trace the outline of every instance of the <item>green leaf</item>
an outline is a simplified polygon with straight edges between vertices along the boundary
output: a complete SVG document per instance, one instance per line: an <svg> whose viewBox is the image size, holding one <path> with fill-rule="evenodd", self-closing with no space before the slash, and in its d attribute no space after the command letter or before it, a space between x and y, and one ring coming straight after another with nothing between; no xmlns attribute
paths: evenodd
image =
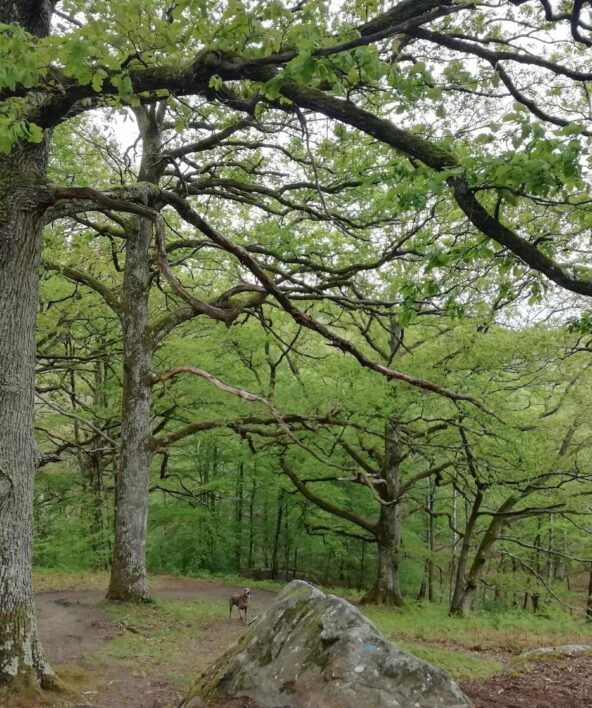
<svg viewBox="0 0 592 708"><path fill-rule="evenodd" d="M104 80L107 76L107 73L103 69L99 69L93 74L91 83L93 90L97 92L101 91L103 84Z"/></svg>
<svg viewBox="0 0 592 708"><path fill-rule="evenodd" d="M556 132L560 135L568 136L573 135L580 134L585 131L585 127L578 124L571 124L561 128Z"/></svg>
<svg viewBox="0 0 592 708"><path fill-rule="evenodd" d="M43 129L35 123L28 123L27 128L28 134L28 138L29 142L36 143L41 143L43 139L44 135Z"/></svg>
<svg viewBox="0 0 592 708"><path fill-rule="evenodd" d="M270 100L274 100L278 98L281 93L281 89L284 79L283 74L279 73L263 85L262 89L264 96Z"/></svg>

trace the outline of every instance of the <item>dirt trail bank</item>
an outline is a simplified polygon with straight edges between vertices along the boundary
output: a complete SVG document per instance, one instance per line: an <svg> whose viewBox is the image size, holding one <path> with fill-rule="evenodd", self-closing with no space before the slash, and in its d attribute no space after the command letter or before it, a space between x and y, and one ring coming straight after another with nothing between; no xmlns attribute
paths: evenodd
<svg viewBox="0 0 592 708"><path fill-rule="evenodd" d="M177 705L184 691L167 665L165 673L144 673L140 656L134 669L124 667L117 657L109 655L109 641L122 636L133 628L124 628L111 619L104 606L104 592L97 590L40 591L36 596L40 632L48 660L72 683L90 684L82 687L79 696L58 698L46 703L40 701L39 706L50 705L60 708L88 707L105 708L167 708ZM241 634L243 629L235 614L235 620L217 619L201 625L187 651L187 661L194 665L196 673L210 662ZM187 601L203 599L220 601L221 607L226 608L229 595L239 589L229 585L204 580L169 577L161 577L156 581L153 595L157 598ZM253 605L259 612L271 602L276 593L257 589L253 593ZM82 667L82 673L72 667Z"/></svg>

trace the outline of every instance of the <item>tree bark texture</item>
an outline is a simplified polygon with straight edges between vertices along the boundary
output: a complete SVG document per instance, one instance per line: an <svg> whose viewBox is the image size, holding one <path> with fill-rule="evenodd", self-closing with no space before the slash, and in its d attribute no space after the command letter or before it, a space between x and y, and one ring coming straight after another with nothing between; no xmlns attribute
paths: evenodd
<svg viewBox="0 0 592 708"><path fill-rule="evenodd" d="M390 419L385 426L385 458L381 473L383 483L379 488L382 501L378 520L375 531L378 553L378 569L375 583L362 599L363 603L385 604L395 606L405 605L400 588L400 576L401 512L400 504L397 500L401 486L401 464L400 435L396 422Z"/></svg>
<svg viewBox="0 0 592 708"><path fill-rule="evenodd" d="M150 271L148 256L152 235L151 223L138 219L137 228L128 235L123 290L123 315L124 365L120 458L116 486L116 520L114 550L108 596L110 600L141 601L147 597L148 591L145 557L150 469L152 455L149 443L151 433L150 424L152 389L150 379L153 351L146 339L148 327L148 298Z"/></svg>
<svg viewBox="0 0 592 708"><path fill-rule="evenodd" d="M588 591L586 611L586 618L588 622L592 622L592 564L590 564L589 573L589 578Z"/></svg>
<svg viewBox="0 0 592 708"><path fill-rule="evenodd" d="M44 658L38 637L32 586L33 490L37 458L34 436L34 386L39 268L43 211L47 205L47 194L43 186L47 165L48 147L47 138L40 144L18 144L9 156L0 156L0 690L13 691L20 687L55 686L52 670ZM52 7L52 2L24 2L0 0L0 23L17 22L35 35L42 36L48 33Z"/></svg>
<svg viewBox="0 0 592 708"><path fill-rule="evenodd" d="M32 585L33 491L37 454L34 438L34 400L35 336L38 299L38 277L42 221L35 189L29 189L28 184L34 177L35 168L43 169L45 165L45 147L16 150L11 157L0 159L0 686L17 681L46 681L52 672L43 659L37 635Z"/></svg>
<svg viewBox="0 0 592 708"><path fill-rule="evenodd" d="M492 516L491 520L476 551L473 561L466 576L457 576L457 586L450 609L450 614L454 615L463 616L471 610L480 581L493 547L499 536L506 519L504 515L514 507L518 500L514 495L506 499L499 508L496 515Z"/></svg>
<svg viewBox="0 0 592 708"><path fill-rule="evenodd" d="M151 335L149 316L149 300L151 276L151 264L150 251L153 234L152 223L145 218L135 217L126 237L126 256L123 280L123 309L122 316L124 368L120 458L116 486L116 514L114 547L108 598L115 601L142 601L148 598L148 584L146 568L146 545L150 473L152 454L150 445L152 392L151 373L155 344ZM158 183L163 167L158 164L160 145L160 127L157 115L157 106L148 108L139 108L135 111L142 139L143 153L138 181Z"/></svg>
<svg viewBox="0 0 592 708"><path fill-rule="evenodd" d="M451 601L450 610L450 614L462 614L465 600L466 584L466 570L469 558L471 544L475 535L476 527L483 499L483 493L482 489L478 488L473 501L470 514L467 521L465 530L459 555L456 563L454 588Z"/></svg>

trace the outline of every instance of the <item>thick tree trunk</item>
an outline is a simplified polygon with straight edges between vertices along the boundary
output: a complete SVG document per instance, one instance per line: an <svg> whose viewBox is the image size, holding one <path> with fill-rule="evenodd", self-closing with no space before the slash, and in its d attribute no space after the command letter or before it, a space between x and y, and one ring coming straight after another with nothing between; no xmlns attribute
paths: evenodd
<svg viewBox="0 0 592 708"><path fill-rule="evenodd" d="M20 686L51 687L56 685L51 669L44 659L38 638L32 587L33 489L37 458L33 429L34 413L35 334L38 297L38 279L44 194L41 184L46 174L48 142L37 145L23 145L14 149L10 156L0 157L0 691L13 691ZM52 4L49 0L35 4L16 1L0 0L0 23L18 22L34 35L43 36L49 32Z"/></svg>
<svg viewBox="0 0 592 708"><path fill-rule="evenodd" d="M400 590L399 558L400 538L400 506L397 504L392 506L382 506L378 526L377 534L378 566L377 575L374 585L363 597L361 602L365 604L381 604L402 607L405 603Z"/></svg>
<svg viewBox="0 0 592 708"><path fill-rule="evenodd" d="M107 598L116 601L142 601L148 599L148 588L146 568L146 544L150 473L152 454L150 446L152 387L150 376L155 345L151 334L148 308L151 276L150 248L152 240L152 223L139 217L127 235L123 287L123 315L124 369L120 459L116 487L116 510L115 539L110 581ZM160 131L157 107L135 109L142 140L143 153L138 181L158 183L165 161L159 161Z"/></svg>
<svg viewBox="0 0 592 708"><path fill-rule="evenodd" d="M124 284L123 336L124 340L124 369L120 459L116 487L116 519L114 548L108 598L119 601L141 601L147 598L148 590L145 558L150 470L152 455L150 447L151 429L150 425L152 389L150 378L153 354L152 345L147 341L150 271L148 254L152 235L152 225L144 220L139 222L134 234L130 234L127 242Z"/></svg>
<svg viewBox="0 0 592 708"><path fill-rule="evenodd" d="M400 504L396 501L400 492L401 482L400 464L401 458L399 430L394 420L389 420L385 427L385 459L381 474L384 483L379 488L381 499L387 503L381 505L379 518L375 533L378 550L378 571L375 583L362 599L362 603L383 604L402 607L405 603L401 594L399 568L401 533L401 515Z"/></svg>
<svg viewBox="0 0 592 708"><path fill-rule="evenodd" d="M41 190L31 187L45 169L46 149L43 145L18 149L9 158L0 158L0 687L17 687L21 685L49 685L52 681L52 671L44 660L38 640L32 587L33 491L37 457L33 431L34 411L35 334L38 297L38 277L42 222Z"/></svg>
<svg viewBox="0 0 592 708"><path fill-rule="evenodd" d="M381 604L400 607L405 605L405 603L400 591L399 562L399 555L397 547L388 543L386 538L382 543L378 541L378 569L376 581L372 587L364 596L361 602L364 604Z"/></svg>

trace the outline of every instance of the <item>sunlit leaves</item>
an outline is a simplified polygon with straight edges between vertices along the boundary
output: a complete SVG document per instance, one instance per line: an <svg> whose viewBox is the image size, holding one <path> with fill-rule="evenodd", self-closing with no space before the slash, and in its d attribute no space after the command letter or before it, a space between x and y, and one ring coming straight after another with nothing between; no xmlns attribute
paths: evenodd
<svg viewBox="0 0 592 708"><path fill-rule="evenodd" d="M26 105L24 99L12 99L0 104L0 154L8 154L16 143L20 141L25 141L35 143L40 143L43 139L43 132L39 126L32 122L26 119Z"/></svg>
<svg viewBox="0 0 592 708"><path fill-rule="evenodd" d="M14 91L18 85L27 88L35 86L44 72L44 68L34 50L35 40L18 25L12 25L0 24L0 92L4 88Z"/></svg>

